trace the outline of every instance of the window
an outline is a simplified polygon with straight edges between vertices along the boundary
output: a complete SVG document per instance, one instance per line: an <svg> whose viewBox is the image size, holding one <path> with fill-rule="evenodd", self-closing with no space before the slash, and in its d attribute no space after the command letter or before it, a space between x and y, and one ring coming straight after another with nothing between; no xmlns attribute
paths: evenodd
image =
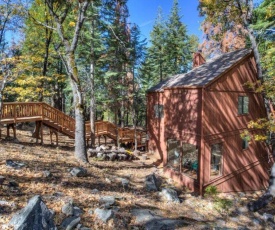
<svg viewBox="0 0 275 230"><path fill-rule="evenodd" d="M159 104L155 104L157 105L154 105L154 108L155 118L162 118L163 116L163 105Z"/></svg>
<svg viewBox="0 0 275 230"><path fill-rule="evenodd" d="M210 177L216 177L222 175L222 145L220 142L219 144L215 144L211 146L211 164Z"/></svg>
<svg viewBox="0 0 275 230"><path fill-rule="evenodd" d="M244 150L248 148L249 144L248 140L245 138L243 138L242 141L242 149Z"/></svg>
<svg viewBox="0 0 275 230"><path fill-rule="evenodd" d="M238 114L248 114L249 98L246 96L239 96L238 99Z"/></svg>
<svg viewBox="0 0 275 230"><path fill-rule="evenodd" d="M195 145L187 143L182 143L181 145L180 141L173 139L169 139L167 140L167 144L168 160L167 165L174 170L179 171L177 172L183 173L190 177L194 179L197 179L198 167L198 149Z"/></svg>

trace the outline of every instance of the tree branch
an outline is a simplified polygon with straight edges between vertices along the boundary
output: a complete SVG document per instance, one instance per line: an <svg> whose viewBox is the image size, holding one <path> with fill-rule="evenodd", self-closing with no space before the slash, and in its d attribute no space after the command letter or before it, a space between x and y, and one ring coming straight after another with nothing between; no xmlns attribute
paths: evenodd
<svg viewBox="0 0 275 230"><path fill-rule="evenodd" d="M83 3L79 3L80 9L78 15L78 19L75 28L75 30L71 46L71 50L75 50L76 49L79 38L79 35L85 19L85 15L84 15L90 2L89 0L88 0Z"/></svg>

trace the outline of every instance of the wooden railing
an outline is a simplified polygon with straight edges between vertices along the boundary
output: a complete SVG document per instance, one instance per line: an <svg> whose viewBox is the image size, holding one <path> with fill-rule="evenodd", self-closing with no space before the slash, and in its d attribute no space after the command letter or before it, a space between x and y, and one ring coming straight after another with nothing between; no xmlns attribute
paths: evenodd
<svg viewBox="0 0 275 230"><path fill-rule="evenodd" d="M32 121L42 121L49 126L71 137L74 137L75 125L75 119L58 110L47 104L42 102L36 102L20 103L15 102L13 103L3 103L2 108L2 115L1 122L6 123L14 123ZM117 136L118 136L120 142L134 142L135 136L135 132L133 129L125 128L119 128L114 124L110 122L106 121L95 121L95 137L104 135L116 140ZM139 145L145 140L146 133L143 131L138 131L137 129L136 133L137 141ZM89 121L86 124L86 137L87 139L90 135L91 130Z"/></svg>

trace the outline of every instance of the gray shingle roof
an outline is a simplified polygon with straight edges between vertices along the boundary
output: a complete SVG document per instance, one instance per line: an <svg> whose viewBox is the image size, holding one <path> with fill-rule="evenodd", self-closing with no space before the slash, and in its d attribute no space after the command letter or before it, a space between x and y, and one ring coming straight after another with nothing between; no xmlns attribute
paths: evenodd
<svg viewBox="0 0 275 230"><path fill-rule="evenodd" d="M165 88L170 87L186 86L186 87L190 86L201 87L206 85L218 77L236 63L238 62L247 55L251 53L251 49L242 49L223 54L208 61L204 64L191 70L190 72L184 74L180 74L172 76L149 89L148 92L152 92L161 91Z"/></svg>

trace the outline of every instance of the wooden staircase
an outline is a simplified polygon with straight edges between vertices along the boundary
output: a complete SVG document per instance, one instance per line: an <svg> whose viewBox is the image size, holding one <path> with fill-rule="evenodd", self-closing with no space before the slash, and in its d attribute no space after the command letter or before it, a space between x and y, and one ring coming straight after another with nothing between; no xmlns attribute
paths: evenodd
<svg viewBox="0 0 275 230"><path fill-rule="evenodd" d="M42 102L32 102L26 103L15 102L11 103L3 103L2 110L2 118L0 121L3 124L13 124L17 123L28 122L41 121L43 125L48 127L71 138L75 138L75 119L58 110L47 104ZM95 136L98 137L105 136L103 137L108 137L116 141L118 136L120 143L134 143L135 138L135 132L133 129L125 128L119 128L114 124L110 122L106 121L95 121ZM145 131L136 131L137 141L139 147L145 146L146 139L146 135ZM86 137L87 141L90 138L91 130L89 121L85 124L86 128Z"/></svg>

